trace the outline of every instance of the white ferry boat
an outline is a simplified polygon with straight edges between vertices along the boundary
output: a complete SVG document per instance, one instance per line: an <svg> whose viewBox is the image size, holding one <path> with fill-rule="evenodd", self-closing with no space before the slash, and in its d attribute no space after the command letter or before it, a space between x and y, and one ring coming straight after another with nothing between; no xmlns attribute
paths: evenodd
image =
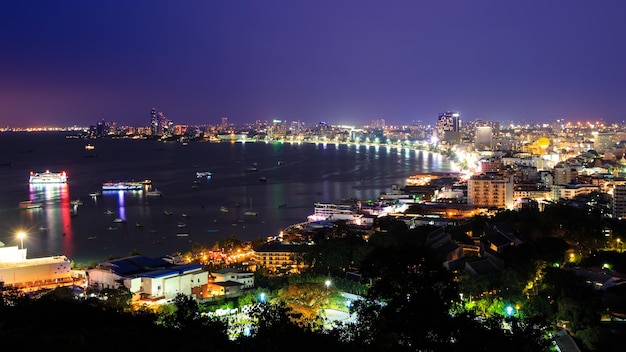
<svg viewBox="0 0 626 352"><path fill-rule="evenodd" d="M45 172L30 172L29 183L34 184L50 184L67 183L67 175L65 171L59 172L50 172L50 170L46 170Z"/></svg>
<svg viewBox="0 0 626 352"><path fill-rule="evenodd" d="M139 181L122 181L120 182L104 182L102 186L102 191L116 191L137 190L142 190L144 183Z"/></svg>

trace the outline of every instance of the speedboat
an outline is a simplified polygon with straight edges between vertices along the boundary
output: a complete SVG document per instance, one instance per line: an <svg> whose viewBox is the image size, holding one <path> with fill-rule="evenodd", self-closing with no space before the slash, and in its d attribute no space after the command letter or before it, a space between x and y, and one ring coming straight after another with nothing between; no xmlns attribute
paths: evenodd
<svg viewBox="0 0 626 352"><path fill-rule="evenodd" d="M223 206L221 208L220 206L220 211L225 213L229 212L228 208L227 208Z"/></svg>

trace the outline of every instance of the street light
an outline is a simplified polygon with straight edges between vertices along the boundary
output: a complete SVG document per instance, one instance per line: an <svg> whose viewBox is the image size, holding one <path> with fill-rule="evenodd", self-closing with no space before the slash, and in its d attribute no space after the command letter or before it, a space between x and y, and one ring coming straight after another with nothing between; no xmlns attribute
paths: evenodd
<svg viewBox="0 0 626 352"><path fill-rule="evenodd" d="M265 301L266 294L264 293L260 293L260 302L264 303Z"/></svg>
<svg viewBox="0 0 626 352"><path fill-rule="evenodd" d="M326 280L325 283L326 288L328 289L331 284L331 281L330 280Z"/></svg>

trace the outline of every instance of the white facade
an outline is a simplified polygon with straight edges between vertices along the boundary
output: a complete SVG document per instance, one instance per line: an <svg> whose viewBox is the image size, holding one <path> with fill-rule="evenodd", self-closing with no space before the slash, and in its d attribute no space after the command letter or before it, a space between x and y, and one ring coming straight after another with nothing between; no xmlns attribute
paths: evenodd
<svg viewBox="0 0 626 352"><path fill-rule="evenodd" d="M88 270L89 281L89 285L97 289L118 288L123 286L129 289L135 299L160 300L167 300L174 299L178 294L182 294L195 297L200 299L206 293L207 285L209 281L209 273L200 266L192 265L172 265L167 267L126 275L118 273L115 265L109 262L102 264L96 268Z"/></svg>
<svg viewBox="0 0 626 352"><path fill-rule="evenodd" d="M26 259L26 249L19 249L17 245L8 247L0 247L0 281L7 285L11 285L29 288L35 288L45 286L72 282L70 262L66 256L54 256L30 259Z"/></svg>
<svg viewBox="0 0 626 352"><path fill-rule="evenodd" d="M215 282L221 282L232 281L237 282L243 284L243 288L250 288L254 287L254 273L248 272L238 271L240 270L225 268L227 269L221 269L214 272L212 274L215 278Z"/></svg>

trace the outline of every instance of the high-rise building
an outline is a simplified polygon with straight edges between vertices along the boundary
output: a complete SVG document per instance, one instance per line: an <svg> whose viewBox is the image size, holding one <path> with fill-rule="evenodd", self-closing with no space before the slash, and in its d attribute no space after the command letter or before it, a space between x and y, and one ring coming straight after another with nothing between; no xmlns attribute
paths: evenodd
<svg viewBox="0 0 626 352"><path fill-rule="evenodd" d="M459 116L461 115L457 112L453 112L447 111L445 113L439 114L437 122L437 135L440 141L449 144L458 144L460 141L460 131L459 127L460 123Z"/></svg>
<svg viewBox="0 0 626 352"><path fill-rule="evenodd" d="M156 109L154 107L151 109L150 118L150 129L151 135L156 135L159 133L157 133L159 125Z"/></svg>
<svg viewBox="0 0 626 352"><path fill-rule="evenodd" d="M613 203L612 201L613 209L613 217L617 219L626 219L626 185L622 184L620 185L616 185L613 190Z"/></svg>

